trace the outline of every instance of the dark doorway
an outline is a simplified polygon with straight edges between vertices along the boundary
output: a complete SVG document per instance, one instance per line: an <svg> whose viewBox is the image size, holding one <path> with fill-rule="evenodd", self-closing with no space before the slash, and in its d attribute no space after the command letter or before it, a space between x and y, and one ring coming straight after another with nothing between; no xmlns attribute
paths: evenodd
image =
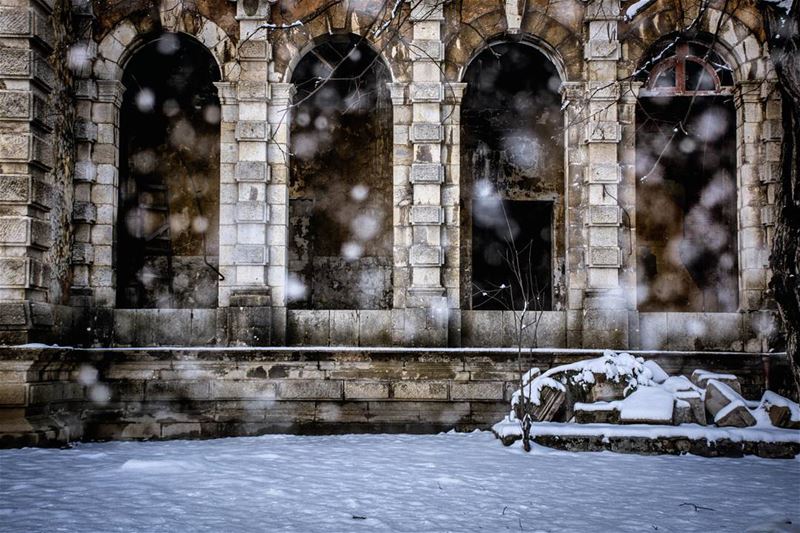
<svg viewBox="0 0 800 533"><path fill-rule="evenodd" d="M390 79L388 69L366 41L355 35L328 36L301 59L292 76L296 89L290 137L291 144L289 241L290 307L304 309L389 309L392 303L392 226L391 105L386 84Z"/></svg>
<svg viewBox="0 0 800 533"><path fill-rule="evenodd" d="M207 308L217 306L219 201L219 137L220 105L213 82L220 80L219 71L211 54L201 43L183 34L162 33L137 51L126 67L123 79L125 90L120 123L120 177L116 256L118 277L117 306L132 308Z"/></svg>
<svg viewBox="0 0 800 533"><path fill-rule="evenodd" d="M496 43L477 56L470 64L464 77L467 87L462 104L461 260L462 306L467 309L519 309L536 294L540 296L539 309L549 310L563 303L563 262L564 236L563 116L561 111L560 78L554 66L544 54L525 42ZM509 280L524 279L528 288L523 292L516 283L509 287ZM506 259L509 254L517 256L513 268Z"/></svg>
<svg viewBox="0 0 800 533"><path fill-rule="evenodd" d="M507 200L490 205L479 205L486 200L476 199L473 203L473 211L485 213L500 208L506 216L473 217L472 237L472 261L474 285L472 302L474 309L492 310L521 309L525 299L531 294L540 299L534 309L550 309L552 304L549 286L552 273L552 202L538 201L515 201ZM528 294L519 290L520 286L529 287Z"/></svg>

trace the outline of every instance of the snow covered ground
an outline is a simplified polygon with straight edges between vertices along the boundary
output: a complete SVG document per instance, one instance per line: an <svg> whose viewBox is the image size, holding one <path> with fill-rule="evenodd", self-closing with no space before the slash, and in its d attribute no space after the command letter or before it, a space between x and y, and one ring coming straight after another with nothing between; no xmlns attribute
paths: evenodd
<svg viewBox="0 0 800 533"><path fill-rule="evenodd" d="M506 449L488 432L467 434L426 435L274 436L196 441L87 443L68 450L31 449L0 451L0 531L17 532L54 531L170 531L265 531L594 531L748 531L800 531L800 460L735 459L562 452L539 448L526 455L518 444Z"/></svg>

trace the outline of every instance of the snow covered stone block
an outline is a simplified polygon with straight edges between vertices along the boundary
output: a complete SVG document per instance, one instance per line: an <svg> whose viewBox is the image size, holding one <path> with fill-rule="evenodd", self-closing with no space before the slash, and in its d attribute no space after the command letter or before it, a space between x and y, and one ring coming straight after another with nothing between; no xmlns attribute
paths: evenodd
<svg viewBox="0 0 800 533"><path fill-rule="evenodd" d="M644 362L644 366L649 369L652 375L652 380L658 384L662 384L669 379L669 375L654 361L648 360Z"/></svg>
<svg viewBox="0 0 800 533"><path fill-rule="evenodd" d="M737 377L732 374L721 374L699 369L697 369L692 373L691 380L696 386L703 388L707 388L707 384L711 379L725 384L734 390L737 394L741 395L741 387Z"/></svg>
<svg viewBox="0 0 800 533"><path fill-rule="evenodd" d="M615 402L598 402L596 403L576 403L574 409L575 421L579 424L603 423L606 424L620 424L620 412Z"/></svg>
<svg viewBox="0 0 800 533"><path fill-rule="evenodd" d="M688 404L690 410L688 423L696 423L702 425L706 425L707 423L705 406L701 394L693 390L688 391L679 391L674 393L676 400L676 411L679 403L684 402Z"/></svg>
<svg viewBox="0 0 800 533"><path fill-rule="evenodd" d="M620 422L626 424L672 425L675 400L671 393L659 387L650 387L646 386L639 388L624 400L620 402Z"/></svg>
<svg viewBox="0 0 800 533"><path fill-rule="evenodd" d="M773 426L791 429L800 429L800 405L771 391L766 391L762 397L759 408L766 412Z"/></svg>
<svg viewBox="0 0 800 533"><path fill-rule="evenodd" d="M707 383L705 401L706 410L710 415L716 425L726 427L747 427L755 425L756 422L753 416L747 408L745 401L738 392L726 384L711 378Z"/></svg>

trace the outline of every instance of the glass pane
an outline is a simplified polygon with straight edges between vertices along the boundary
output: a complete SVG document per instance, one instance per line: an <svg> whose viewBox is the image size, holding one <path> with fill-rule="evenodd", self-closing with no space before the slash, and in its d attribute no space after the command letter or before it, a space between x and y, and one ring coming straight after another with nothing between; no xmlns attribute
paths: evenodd
<svg viewBox="0 0 800 533"><path fill-rule="evenodd" d="M692 61L686 61L686 90L691 91L713 91L716 89L714 80L712 76L703 65Z"/></svg>
<svg viewBox="0 0 800 533"><path fill-rule="evenodd" d="M665 70L659 74L654 85L655 88L664 87L675 87L675 71L674 66L670 68Z"/></svg>

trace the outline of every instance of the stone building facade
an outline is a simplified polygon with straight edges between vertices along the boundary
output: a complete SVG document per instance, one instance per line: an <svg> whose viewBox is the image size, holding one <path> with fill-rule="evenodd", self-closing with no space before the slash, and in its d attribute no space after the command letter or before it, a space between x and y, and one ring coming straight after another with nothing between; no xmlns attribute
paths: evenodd
<svg viewBox="0 0 800 533"><path fill-rule="evenodd" d="M490 240L477 223L480 182L496 188L505 213L520 217L519 232L538 236L530 243L539 262L523 264L543 294L536 344L549 347L768 352L776 329L768 287L768 264L780 146L780 102L767 52L763 25L755 5L655 0L643 4L616 0L344 2L274 2L266 0L173 0L108 3L85 0L2 0L0 7L0 341L9 345L30 342L104 346L156 346L161 345L502 347L516 344L514 312L480 302L491 260L478 256ZM330 56L350 43L365 64L365 86L341 91L372 90L368 122L316 128L325 134L324 159L298 160L314 109L303 107L318 89L307 84L338 72ZM719 103L730 118L708 153L729 151L707 172L694 152L645 144L657 131L644 125L654 108L641 101L667 96ZM650 169L662 158L704 184L720 178L722 200L675 175L661 178L682 187L679 192L653 182ZM171 76L184 63L206 70L167 96L140 85L146 77ZM143 115L156 103L165 114L171 104L183 119L160 126ZM698 259L691 245L720 237L724 243ZM667 131L689 147L689 120ZM507 112L519 94L542 97ZM359 220L362 195L374 216ZM480 112L506 110L502 124ZM359 224L334 229L341 217ZM692 205L712 206L695 218ZM726 294L705 294L727 282ZM179 58L162 64L157 54Z"/></svg>

